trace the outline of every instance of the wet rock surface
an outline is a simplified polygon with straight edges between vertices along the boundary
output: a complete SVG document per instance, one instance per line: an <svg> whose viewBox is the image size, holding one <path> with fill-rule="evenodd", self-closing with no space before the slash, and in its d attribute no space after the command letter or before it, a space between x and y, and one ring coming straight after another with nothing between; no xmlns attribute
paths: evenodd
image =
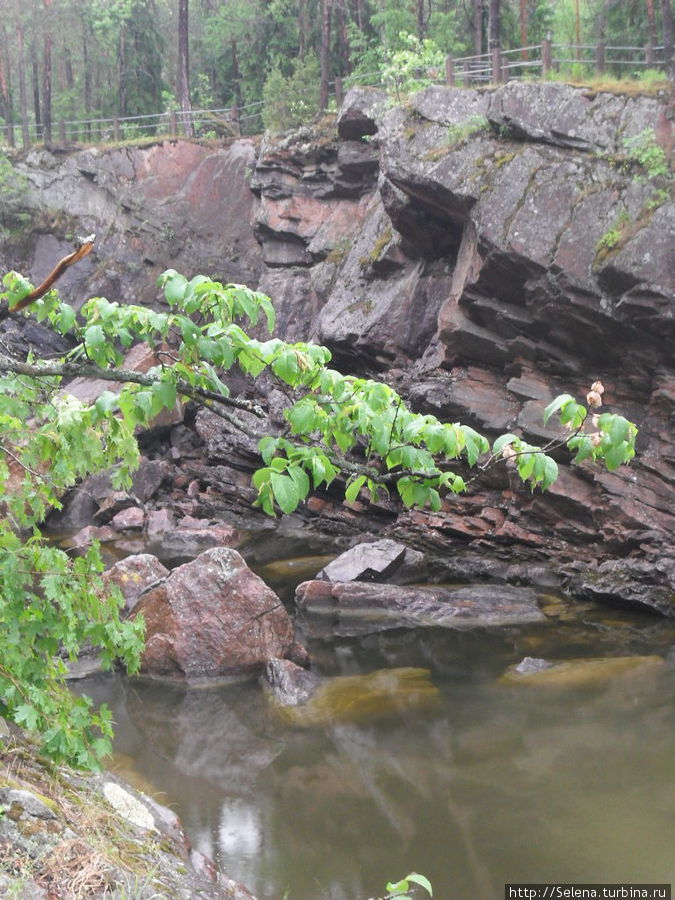
<svg viewBox="0 0 675 900"><path fill-rule="evenodd" d="M266 665L263 677L263 685L270 691L276 702L283 706L296 706L306 703L311 697L319 685L321 680L318 676L288 660L270 659Z"/></svg>
<svg viewBox="0 0 675 900"><path fill-rule="evenodd" d="M136 554L120 561L110 568L104 575L104 580L115 585L120 589L125 601L125 613L129 613L134 609L143 593L150 588L162 582L169 574L169 570L154 556L150 554Z"/></svg>
<svg viewBox="0 0 675 900"><path fill-rule="evenodd" d="M240 554L232 549L214 548L199 555L196 559L173 570L161 583L144 591L135 609L146 621L146 642L140 671L149 675L188 678L259 672L270 657L286 657L294 651L293 627L289 617L276 595L247 566Z"/></svg>
<svg viewBox="0 0 675 900"><path fill-rule="evenodd" d="M382 585L362 582L332 583L321 581L303 582L296 590L296 602L300 610L308 614L330 616L331 626L336 634L347 635L361 634L394 628L439 627L463 630L479 627L492 627L543 622L545 617L538 607L533 589L507 586L487 586L481 585L457 588L429 588Z"/></svg>
<svg viewBox="0 0 675 900"><path fill-rule="evenodd" d="M385 581L395 584L401 580L421 580L424 560L423 554L413 550L400 543L387 539L383 539L369 543L361 543L342 554L322 569L317 575L317 579L332 582L367 581Z"/></svg>
<svg viewBox="0 0 675 900"><path fill-rule="evenodd" d="M673 362L673 276L668 239L673 214L668 181L653 180L621 158L625 139L651 128L668 149L670 128L665 97L628 97L557 84L511 84L493 90L426 89L404 107L388 108L383 92L360 88L350 91L335 126L330 120L277 141L236 141L217 149L179 141L132 149L82 150L57 159L37 149L19 165L33 185L35 208L66 212L82 232L105 231L96 266L75 267L65 292L80 300L93 294L158 304L153 277L167 265L258 285L273 295L281 337L318 339L331 348L337 368L384 377L420 411L467 423L493 436L509 429L536 443L554 434L540 422L542 408L563 391L583 397L596 377L606 385L605 410L623 412L640 427L637 457L631 466L609 474L585 465L561 468L561 478L547 494L533 493L496 469L463 497L448 498L439 513L402 512L394 501L344 506L331 495L313 497L292 521L306 536L322 533L351 540L358 534L378 534L448 558L469 551L490 559L492 568L521 565L523 580L542 567L581 595L638 604L669 616L673 608L671 566L675 471L671 445L675 397ZM133 489L148 533L171 533L154 514L224 521L238 528L263 528L263 514L251 510L250 472L258 465L256 443L203 412L163 425L144 449L150 465L171 467L156 487L159 469ZM26 259L8 259L6 266L36 273L65 248L57 228L26 243ZM108 525L106 502L83 495L67 505L71 526ZM268 409L271 418L246 421L262 431L284 427L269 383L248 396ZM603 236L619 228L615 246L603 248Z"/></svg>

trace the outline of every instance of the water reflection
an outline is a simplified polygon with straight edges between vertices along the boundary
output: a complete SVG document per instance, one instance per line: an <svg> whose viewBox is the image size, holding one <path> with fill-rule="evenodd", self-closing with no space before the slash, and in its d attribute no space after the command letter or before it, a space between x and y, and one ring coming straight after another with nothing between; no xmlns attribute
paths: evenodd
<svg viewBox="0 0 675 900"><path fill-rule="evenodd" d="M331 721L310 729L294 729L272 714L258 685L248 682L188 690L171 685L111 678L91 681L84 688L97 700L108 700L118 721L117 746L123 764L132 759L135 776L153 784L178 811L195 846L218 860L229 875L246 883L261 900L279 900L288 889L291 900L358 900L381 893L385 882L415 868L429 876L439 898L482 900L501 897L506 881L621 882L667 882L675 879L675 741L675 672L668 668L587 687L550 690L500 684L497 679L505 668L533 650L556 657L661 652L674 640L673 624L630 616L611 632L587 623L464 633L433 630L388 633L312 646L314 665L322 675L351 674L395 666L429 667L442 699L438 708L395 711L363 721Z"/></svg>

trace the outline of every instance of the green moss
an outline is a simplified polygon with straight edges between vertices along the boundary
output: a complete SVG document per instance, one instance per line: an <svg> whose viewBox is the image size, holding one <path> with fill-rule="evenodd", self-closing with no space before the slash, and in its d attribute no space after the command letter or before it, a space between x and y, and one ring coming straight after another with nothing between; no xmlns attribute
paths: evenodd
<svg viewBox="0 0 675 900"><path fill-rule="evenodd" d="M624 242L622 239L625 231L630 222L630 218L627 210L622 210L616 218L612 225L600 238L596 246L596 256L594 261L594 265L598 265L606 259L612 251L618 250Z"/></svg>
<svg viewBox="0 0 675 900"><path fill-rule="evenodd" d="M440 146L442 147L433 148L426 152L422 157L425 161L432 162L438 161L446 156L452 150L447 146Z"/></svg>
<svg viewBox="0 0 675 900"><path fill-rule="evenodd" d="M512 161L516 156L516 152L504 153L498 152L494 158L495 167L500 168L505 165Z"/></svg>
<svg viewBox="0 0 675 900"><path fill-rule="evenodd" d="M339 239L334 248L326 255L326 261L333 264L339 264L345 257L352 246L352 242L351 238L343 238Z"/></svg>
<svg viewBox="0 0 675 900"><path fill-rule="evenodd" d="M366 315L370 313L374 307L374 301L368 298L359 300L351 304L347 307L347 311L351 313L359 311Z"/></svg>
<svg viewBox="0 0 675 900"><path fill-rule="evenodd" d="M383 233L376 240L370 253L359 258L359 266L364 270L370 267L380 259L384 251L391 241L393 236L393 232L391 227L387 227Z"/></svg>

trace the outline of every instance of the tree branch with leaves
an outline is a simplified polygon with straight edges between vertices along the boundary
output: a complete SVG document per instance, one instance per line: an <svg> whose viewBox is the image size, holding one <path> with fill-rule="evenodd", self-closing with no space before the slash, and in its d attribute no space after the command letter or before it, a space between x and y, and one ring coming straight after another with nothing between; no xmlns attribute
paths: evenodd
<svg viewBox="0 0 675 900"><path fill-rule="evenodd" d="M545 422L557 417L562 433L541 447L530 444L517 434L505 434L492 441L469 426L414 412L397 392L382 381L346 375L330 367L331 351L313 343L253 339L241 325L274 327L274 308L268 296L237 284L224 285L200 274L189 280L172 269L159 278L168 310L161 311L94 298L86 302L78 315L52 288L23 311L68 338L73 347L57 362L0 354L0 482L5 500L0 521L0 613L4 669L0 670L0 705L4 714L42 734L46 752L90 766L109 748L110 726L106 714L85 709L65 691L59 647L72 657L87 640L102 648L109 661L119 655L133 671L141 652L141 624L119 620L120 595L101 589L101 562L96 549L78 561L42 543L38 526L50 508L59 507L62 493L90 472L112 468L115 487L128 486L139 457L136 432L182 397L206 407L257 442L262 464L253 475L257 505L270 515L294 512L312 492L340 483L347 502L363 493L373 501L381 494L396 493L404 505L441 510L445 499L466 491L474 481L496 465L508 465L532 490L548 488L558 477L558 464L551 454L567 448L576 463L590 461L615 469L634 457L637 427L618 413L599 413L604 387L595 381L582 404L569 394L560 395L543 410ZM235 367L253 380L266 373L291 392L283 430L271 434L261 406L231 393L226 374ZM82 403L63 390L64 379L76 376L108 380L119 389L103 391L92 404ZM141 341L153 349L159 363L144 374L124 368L124 351ZM4 276L2 298L15 310L35 290L23 276L13 272ZM23 650L29 634L30 666ZM53 710L73 710L77 703L77 717Z"/></svg>

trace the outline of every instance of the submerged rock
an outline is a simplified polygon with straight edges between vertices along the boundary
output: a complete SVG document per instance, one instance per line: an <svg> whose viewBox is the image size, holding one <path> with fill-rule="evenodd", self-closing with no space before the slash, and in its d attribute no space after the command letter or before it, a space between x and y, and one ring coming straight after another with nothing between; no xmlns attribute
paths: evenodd
<svg viewBox="0 0 675 900"><path fill-rule="evenodd" d="M541 659L526 658L517 665L511 667L501 676L500 681L505 684L520 684L569 688L603 686L622 678L641 676L662 671L665 667L663 659L657 656L629 656L624 657L581 659L552 662Z"/></svg>
<svg viewBox="0 0 675 900"><path fill-rule="evenodd" d="M263 677L263 685L270 691L276 702L284 706L298 706L307 702L320 684L320 677L289 660L272 659L267 662Z"/></svg>
<svg viewBox="0 0 675 900"><path fill-rule="evenodd" d="M532 589L500 585L475 585L456 588L438 587L406 587L358 582L332 584L320 581L311 581L300 584L296 591L296 601L299 608L308 613L328 614L334 619L334 633L341 635L359 634L403 627L409 628L426 626L465 629L541 622L547 619L537 606L536 595Z"/></svg>
<svg viewBox="0 0 675 900"><path fill-rule="evenodd" d="M438 689L431 681L429 670L422 668L405 667L379 670L365 675L335 677L322 681L318 679L312 688L309 678L305 683L306 691L288 692L284 684L279 684L279 671L273 666L269 692L275 711L288 723L303 727L321 726L397 714L417 708L427 708L436 704L440 700ZM299 673L284 672L282 681L300 679Z"/></svg>
<svg viewBox="0 0 675 900"><path fill-rule="evenodd" d="M145 592L134 612L144 616L146 624L146 642L141 669L143 673L155 676L197 677L258 671L270 657L283 657L295 652L292 622L275 593L250 570L238 552L228 548L214 548L204 552L194 560L175 569L157 586Z"/></svg>

